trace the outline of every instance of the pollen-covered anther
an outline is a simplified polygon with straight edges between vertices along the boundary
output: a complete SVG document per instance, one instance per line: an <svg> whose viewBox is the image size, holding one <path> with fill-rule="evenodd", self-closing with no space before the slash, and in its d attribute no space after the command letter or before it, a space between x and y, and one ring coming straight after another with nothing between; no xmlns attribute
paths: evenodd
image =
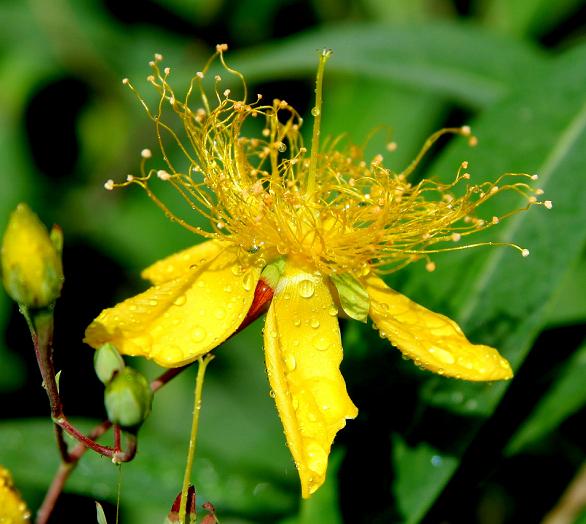
<svg viewBox="0 0 586 524"><path fill-rule="evenodd" d="M432 272L435 271L436 267L436 264L432 261L430 261L426 263L425 268L428 272Z"/></svg>
<svg viewBox="0 0 586 524"><path fill-rule="evenodd" d="M461 234L457 233L452 233L451 237L452 241L457 242L461 240Z"/></svg>
<svg viewBox="0 0 586 524"><path fill-rule="evenodd" d="M531 180L535 181L539 179L539 175L535 174L534 174L530 176Z"/></svg>
<svg viewBox="0 0 586 524"><path fill-rule="evenodd" d="M215 75L214 78L216 82L220 82L222 79L220 75Z"/></svg>
<svg viewBox="0 0 586 524"><path fill-rule="evenodd" d="M228 44L224 43L222 43L216 45L216 51L219 52L226 52L228 49Z"/></svg>
<svg viewBox="0 0 586 524"><path fill-rule="evenodd" d="M470 173L466 172L467 173L462 174L462 178L468 180L470 180L471 177Z"/></svg>
<svg viewBox="0 0 586 524"><path fill-rule="evenodd" d="M547 200L542 204L548 209L552 209L553 205L552 201L551 200Z"/></svg>
<svg viewBox="0 0 586 524"><path fill-rule="evenodd" d="M392 141L392 142L387 143L386 147L387 151L392 152L396 151L398 147L398 145L396 142Z"/></svg>
<svg viewBox="0 0 586 524"><path fill-rule="evenodd" d="M534 193L537 195L542 195L544 194L544 190L540 188L536 189L535 189Z"/></svg>
<svg viewBox="0 0 586 524"><path fill-rule="evenodd" d="M113 180L111 178L104 183L104 187L105 189L110 191L113 190L115 185Z"/></svg>
<svg viewBox="0 0 586 524"><path fill-rule="evenodd" d="M522 249L521 253L523 257L528 257L530 253L528 249Z"/></svg>
<svg viewBox="0 0 586 524"><path fill-rule="evenodd" d="M165 67L164 70L165 75L170 75L171 71L170 67Z"/></svg>
<svg viewBox="0 0 586 524"><path fill-rule="evenodd" d="M490 193L493 194L499 191L499 187L497 186L493 186L492 188L491 186Z"/></svg>
<svg viewBox="0 0 586 524"><path fill-rule="evenodd" d="M157 62L161 62L163 59L163 55L159 53L155 53L154 56L154 57Z"/></svg>
<svg viewBox="0 0 586 524"><path fill-rule="evenodd" d="M127 78L123 78L122 80L122 84L124 85L128 85L129 83L129 79Z"/></svg>
<svg viewBox="0 0 586 524"><path fill-rule="evenodd" d="M460 128L462 136L471 136L472 131L470 126L469 126L465 125L467 126L463 126Z"/></svg>
<svg viewBox="0 0 586 524"><path fill-rule="evenodd" d="M528 202L532 204L536 203L537 202L537 198L535 196L531 196L528 198Z"/></svg>
<svg viewBox="0 0 586 524"><path fill-rule="evenodd" d="M134 177L135 178L132 174L128 174L126 178L127 182L131 182L134 181Z"/></svg>
<svg viewBox="0 0 586 524"><path fill-rule="evenodd" d="M161 170L157 171L157 177L162 180L165 181L167 181L171 179L171 175L166 171L164 170Z"/></svg>
<svg viewBox="0 0 586 524"><path fill-rule="evenodd" d="M230 89L226 89L223 93L223 95L227 98L228 98L231 92L231 90Z"/></svg>
<svg viewBox="0 0 586 524"><path fill-rule="evenodd" d="M141 157L145 159L148 159L152 157L152 153L150 149L146 148L141 151Z"/></svg>
<svg viewBox="0 0 586 524"><path fill-rule="evenodd" d="M463 161L461 164L461 168L463 169L467 169L469 165L469 162L467 161Z"/></svg>
<svg viewBox="0 0 586 524"><path fill-rule="evenodd" d="M471 136L468 141L468 145L471 147L474 147L478 145L478 138L475 136Z"/></svg>
<svg viewBox="0 0 586 524"><path fill-rule="evenodd" d="M497 216L493 216L491 222L496 225L497 224L501 221L500 220Z"/></svg>

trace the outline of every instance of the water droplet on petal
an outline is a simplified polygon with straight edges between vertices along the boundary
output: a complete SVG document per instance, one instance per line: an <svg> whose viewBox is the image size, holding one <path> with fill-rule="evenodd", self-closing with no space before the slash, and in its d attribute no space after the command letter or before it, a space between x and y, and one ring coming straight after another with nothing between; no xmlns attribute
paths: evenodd
<svg viewBox="0 0 586 524"><path fill-rule="evenodd" d="M270 390L269 395L270 397L274 399L276 396L275 392L273 391L275 390Z"/></svg>
<svg viewBox="0 0 586 524"><path fill-rule="evenodd" d="M322 336L318 336L313 339L313 346L319 351L326 351L329 347L330 346L329 342L327 338Z"/></svg>
<svg viewBox="0 0 586 524"><path fill-rule="evenodd" d="M206 337L206 331L201 327L198 326L194 328L194 329L191 336L192 341L196 343L202 342Z"/></svg>
<svg viewBox="0 0 586 524"><path fill-rule="evenodd" d="M310 326L315 329L319 328L320 327L320 323L318 319L314 318L310 321Z"/></svg>
<svg viewBox="0 0 586 524"><path fill-rule="evenodd" d="M441 466L443 463L443 459L441 456L437 455L433 455L431 459L431 462L432 466L437 467Z"/></svg>
<svg viewBox="0 0 586 524"><path fill-rule="evenodd" d="M315 284L310 279L304 279L299 282L299 295L304 298L309 298L313 296L315 292Z"/></svg>
<svg viewBox="0 0 586 524"><path fill-rule="evenodd" d="M338 315L338 308L335 306L333 305L328 308L328 313L329 315L334 317Z"/></svg>
<svg viewBox="0 0 586 524"><path fill-rule="evenodd" d="M225 309L220 307L221 308L217 308L214 313L215 318L219 320L223 319L226 315L226 313Z"/></svg>
<svg viewBox="0 0 586 524"><path fill-rule="evenodd" d="M294 326L299 327L301 324L301 320L299 318L295 318L293 321Z"/></svg>
<svg viewBox="0 0 586 524"><path fill-rule="evenodd" d="M287 369L291 372L295 370L297 364L296 359L294 355L290 353L285 358L285 362Z"/></svg>
<svg viewBox="0 0 586 524"><path fill-rule="evenodd" d="M148 302L149 305L154 307L158 305L158 301L154 299L150 299Z"/></svg>
<svg viewBox="0 0 586 524"><path fill-rule="evenodd" d="M242 285L245 290L248 291L252 290L256 283L255 274L253 271L248 271L244 276L242 281Z"/></svg>
<svg viewBox="0 0 586 524"><path fill-rule="evenodd" d="M172 303L177 306L182 306L186 303L186 299L185 295L180 295L180 296L176 298L176 300Z"/></svg>
<svg viewBox="0 0 586 524"><path fill-rule="evenodd" d="M311 110L311 114L315 117L319 116L320 115L320 111L319 108L315 107L314 106Z"/></svg>

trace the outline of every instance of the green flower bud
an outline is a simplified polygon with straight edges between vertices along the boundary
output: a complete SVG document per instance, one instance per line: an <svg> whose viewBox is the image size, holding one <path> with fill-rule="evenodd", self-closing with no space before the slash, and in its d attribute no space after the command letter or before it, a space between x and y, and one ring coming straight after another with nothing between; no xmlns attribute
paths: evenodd
<svg viewBox="0 0 586 524"><path fill-rule="evenodd" d="M368 294L362 283L349 273L338 275L331 275L330 278L338 293L341 305L343 310L349 317L362 322L366 322L368 315L370 306L370 302Z"/></svg>
<svg viewBox="0 0 586 524"><path fill-rule="evenodd" d="M105 405L108 415L109 420L127 430L136 430L150 414L153 395L147 380L142 374L130 367L123 367L107 385L105 391Z"/></svg>
<svg viewBox="0 0 586 524"><path fill-rule="evenodd" d="M60 253L56 248L46 228L26 204L20 203L12 214L3 238L1 250L1 262L3 283L7 292L19 305L35 308L41 308L51 305L59 297L64 278ZM56 229L52 234L56 242L59 236Z"/></svg>
<svg viewBox="0 0 586 524"><path fill-rule="evenodd" d="M107 384L111 381L115 373L120 372L125 366L123 358L114 346L110 343L106 343L96 350L94 357L94 368L97 376L102 383Z"/></svg>

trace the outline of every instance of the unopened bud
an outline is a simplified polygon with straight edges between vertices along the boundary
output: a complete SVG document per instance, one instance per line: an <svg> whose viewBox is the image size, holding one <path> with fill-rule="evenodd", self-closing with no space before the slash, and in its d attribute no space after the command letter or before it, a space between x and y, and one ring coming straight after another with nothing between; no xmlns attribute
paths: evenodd
<svg viewBox="0 0 586 524"><path fill-rule="evenodd" d="M105 405L109 420L127 430L136 430L150 414L153 395L147 380L142 374L130 367L124 367L107 385L105 391Z"/></svg>
<svg viewBox="0 0 586 524"><path fill-rule="evenodd" d="M111 381L115 373L120 372L125 366L123 358L114 346L110 343L106 343L96 350L94 357L94 368L97 376L102 383L107 384Z"/></svg>
<svg viewBox="0 0 586 524"><path fill-rule="evenodd" d="M50 235L45 227L27 205L20 203L11 216L2 242L1 255L2 277L4 286L8 294L19 304L27 307L40 308L48 306L55 302L60 294L64 278L60 253L62 246L62 234L58 228L54 228Z"/></svg>

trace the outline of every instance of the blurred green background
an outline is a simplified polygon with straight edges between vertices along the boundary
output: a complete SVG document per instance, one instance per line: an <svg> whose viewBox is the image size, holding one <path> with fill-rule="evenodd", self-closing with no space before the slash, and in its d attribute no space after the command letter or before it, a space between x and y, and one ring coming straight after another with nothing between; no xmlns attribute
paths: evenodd
<svg viewBox="0 0 586 524"><path fill-rule="evenodd" d="M241 0L146 0L137 4L104 0L3 0L0 4L0 230L18 201L27 201L47 224L59 223L65 231L65 288L57 310L56 358L66 413L87 425L103 417L102 387L93 374L91 349L82 345L83 330L101 309L144 288L138 272L151 262L197 241L192 235L166 220L139 189L105 192L102 183L137 172L141 148L156 149L153 129L133 95L119 81L126 76L149 98L147 62L155 51L163 54L179 86L200 69L218 42L230 43L229 63L244 73L253 92L286 99L304 115L310 111L317 48L335 49L326 72L324 122L327 134L346 133L360 144L374 126L389 126L400 148L390 156L381 148L387 138L382 132L371 142L372 151L386 153L386 165L398 170L406 166L428 134L441 126L471 124L481 144L471 151L460 138L440 143L418 173L451 179L461 161L468 160L474 180L491 179L506 171L535 173L554 209L533 208L489 231L491 240L513 241L532 251L527 260L508 249L482 249L435 258L437 270L430 274L418 263L388 278L391 285L421 303L458 320L472 341L497 346L517 370L512 383L470 384L430 375L406 361L368 326L342 323L345 352L343 371L360 415L337 436L327 483L310 501L300 502L297 478L268 389L258 322L220 348L207 376L195 478L199 502L213 501L223 524L268 523L500 523L539 522L554 508L585 460L586 284L586 3L579 0ZM0 293L0 463L10 468L31 509L37 509L58 462L46 402L23 319L5 295ZM157 394L152 415L141 432L137 459L122 468L121 523L160 524L181 484L191 416L193 370L189 370ZM112 523L119 473L110 462L88 453L67 485L53 522L95 522L93 500L101 500ZM564 522L586 522L586 513L575 510ZM160 372L155 366L134 362L152 378Z"/></svg>

